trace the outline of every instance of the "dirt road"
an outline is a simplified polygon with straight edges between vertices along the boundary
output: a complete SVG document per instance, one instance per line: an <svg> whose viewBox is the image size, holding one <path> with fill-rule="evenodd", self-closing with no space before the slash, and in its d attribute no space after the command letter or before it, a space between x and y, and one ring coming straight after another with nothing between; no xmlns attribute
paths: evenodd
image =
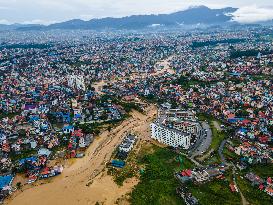
<svg viewBox="0 0 273 205"><path fill-rule="evenodd" d="M106 131L101 134L88 149L84 158L76 160L76 162L69 167L66 167L62 175L52 179L52 182L25 190L21 193L14 194L13 199L6 200L5 204L14 205L46 205L50 204L55 205L91 205L97 202L103 202L104 205L111 204L111 205L119 198L131 191L132 188L138 183L137 179L133 178L125 182L124 186L119 187L115 184L110 176L106 175L103 171L107 162L110 160L112 153L123 138L127 132L133 132L143 139L149 139L149 125L156 115L156 106L149 106L146 114L141 114L135 111L132 112L132 117L123 122L118 126L110 131L111 132Z"/></svg>

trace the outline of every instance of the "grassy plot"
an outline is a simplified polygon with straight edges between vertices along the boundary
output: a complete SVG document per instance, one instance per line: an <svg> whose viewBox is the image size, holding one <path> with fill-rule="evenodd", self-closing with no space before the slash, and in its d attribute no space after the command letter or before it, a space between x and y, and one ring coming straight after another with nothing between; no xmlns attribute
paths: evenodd
<svg viewBox="0 0 273 205"><path fill-rule="evenodd" d="M122 186L125 180L129 178L131 178L137 175L136 174L136 173L133 168L127 165L125 167L121 169L117 169L112 167L108 168L108 172L107 172L108 174L113 176L114 180L115 181L117 185Z"/></svg>
<svg viewBox="0 0 273 205"><path fill-rule="evenodd" d="M238 159L240 157L234 153L235 152L232 152L225 147L223 151L223 153L227 160L231 159L234 160Z"/></svg>
<svg viewBox="0 0 273 205"><path fill-rule="evenodd" d="M21 159L22 159L33 156L33 155L37 154L37 150L31 149L30 150L26 150L22 151L19 153L12 152L10 155L10 157L13 162L18 160Z"/></svg>
<svg viewBox="0 0 273 205"><path fill-rule="evenodd" d="M248 202L252 205L268 205L272 204L272 199L270 196L263 192L258 189L258 187L253 187L249 182L244 179L242 179L238 177L237 180L238 185L241 191L245 197Z"/></svg>
<svg viewBox="0 0 273 205"><path fill-rule="evenodd" d="M221 162L221 160L218 154L219 153L214 151L209 157L205 159L206 160L201 163L205 165L220 164Z"/></svg>
<svg viewBox="0 0 273 205"><path fill-rule="evenodd" d="M8 113L0 112L0 119L7 118L7 117L11 119L11 118L16 117L14 116L21 114L19 113Z"/></svg>
<svg viewBox="0 0 273 205"><path fill-rule="evenodd" d="M251 166L250 171L254 172L256 174L261 177L265 179L268 177L272 177L273 175L273 164L256 164L258 165Z"/></svg>
<svg viewBox="0 0 273 205"><path fill-rule="evenodd" d="M178 169L179 164L176 160L177 154L173 152L166 148L161 148L153 146L148 149L146 148L140 152L143 154L139 159L139 164L144 165L145 169L144 173L141 175L139 184L134 188L131 197L131 201L133 205L163 205L167 204L170 205L183 204L183 201L176 194L176 189L179 185L178 181L174 178L174 171ZM190 161L183 157L183 169L190 168L192 165ZM151 149L153 152L148 151Z"/></svg>
<svg viewBox="0 0 273 205"><path fill-rule="evenodd" d="M218 150L219 147L221 143L226 137L226 133L225 133L222 131L216 130L218 129L214 126L213 121L209 121L210 126L212 131L212 142L210 146L211 149Z"/></svg>
<svg viewBox="0 0 273 205"><path fill-rule="evenodd" d="M237 205L241 204L241 199L239 193L232 193L229 187L230 180L225 181L221 180L216 180L216 179L213 181L205 184L199 185L190 184L187 186L194 196L199 200L199 204L206 205L233 205Z"/></svg>

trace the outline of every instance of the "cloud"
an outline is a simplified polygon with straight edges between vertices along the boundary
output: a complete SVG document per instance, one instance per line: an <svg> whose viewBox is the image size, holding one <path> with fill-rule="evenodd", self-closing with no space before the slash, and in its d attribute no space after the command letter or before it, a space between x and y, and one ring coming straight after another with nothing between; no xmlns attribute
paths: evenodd
<svg viewBox="0 0 273 205"><path fill-rule="evenodd" d="M5 19L0 19L0 24L2 24L9 25L13 23Z"/></svg>
<svg viewBox="0 0 273 205"><path fill-rule="evenodd" d="M272 20L273 18L273 8L272 6L264 7L260 7L256 5L251 5L249 6L245 6L240 8L235 12L232 14L234 15L233 20L242 23L252 23L265 21Z"/></svg>
<svg viewBox="0 0 273 205"><path fill-rule="evenodd" d="M0 6L0 10L9 10L11 8L4 6Z"/></svg>
<svg viewBox="0 0 273 205"><path fill-rule="evenodd" d="M272 9L265 6L273 6L273 0L220 0L150 0L72 0L0 0L0 19L7 19L12 22L24 23L23 22L39 21L36 19L40 19L46 23L55 21L59 22L71 19L76 19L80 18L86 20L93 18L110 17L119 17L137 14L150 14L169 13L180 10L183 10L191 6L204 5L213 8L221 8L229 6L242 8L236 12L235 20L239 19L241 21L246 21L250 18L253 19L263 19L268 16L272 16ZM261 7L253 6L247 6L255 4Z"/></svg>
<svg viewBox="0 0 273 205"><path fill-rule="evenodd" d="M53 24L58 22L56 21L49 21L38 19L33 19L35 20L25 21L21 23L24 24L35 24L48 25Z"/></svg>

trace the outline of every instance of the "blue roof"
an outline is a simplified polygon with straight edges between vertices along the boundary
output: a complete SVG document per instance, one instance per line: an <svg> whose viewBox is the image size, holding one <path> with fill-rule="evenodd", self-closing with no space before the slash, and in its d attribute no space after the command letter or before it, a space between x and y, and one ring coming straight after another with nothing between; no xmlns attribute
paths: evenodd
<svg viewBox="0 0 273 205"><path fill-rule="evenodd" d="M73 129L75 127L72 125L66 125L68 126L64 126L63 129Z"/></svg>
<svg viewBox="0 0 273 205"><path fill-rule="evenodd" d="M22 159L19 160L19 164L21 165L25 163L27 161L36 162L37 161L37 157L33 156L34 157L30 157Z"/></svg>
<svg viewBox="0 0 273 205"><path fill-rule="evenodd" d="M240 76L241 74L236 72L232 72L231 74L230 72L230 75L235 76Z"/></svg>
<svg viewBox="0 0 273 205"><path fill-rule="evenodd" d="M39 148L38 154L39 156L46 155L48 157L51 153L51 151L47 149L43 148L41 148L40 150Z"/></svg>
<svg viewBox="0 0 273 205"><path fill-rule="evenodd" d="M36 121L40 119L39 116L31 116L29 120L29 122L31 122Z"/></svg>
<svg viewBox="0 0 273 205"><path fill-rule="evenodd" d="M7 186L12 182L13 178L13 176L11 175L6 175L4 176L0 176L0 190Z"/></svg>
<svg viewBox="0 0 273 205"><path fill-rule="evenodd" d="M81 118L81 114L77 114L76 113L75 118Z"/></svg>
<svg viewBox="0 0 273 205"><path fill-rule="evenodd" d="M227 120L230 122L234 122L243 121L245 119L243 118L231 118Z"/></svg>
<svg viewBox="0 0 273 205"><path fill-rule="evenodd" d="M247 129L242 127L243 128L238 129L241 130L239 131L244 133L247 132Z"/></svg>

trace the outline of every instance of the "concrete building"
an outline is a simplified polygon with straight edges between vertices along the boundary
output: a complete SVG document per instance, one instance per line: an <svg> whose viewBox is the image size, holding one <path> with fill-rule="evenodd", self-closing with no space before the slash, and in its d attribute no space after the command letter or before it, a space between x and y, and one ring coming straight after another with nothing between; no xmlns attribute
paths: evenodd
<svg viewBox="0 0 273 205"><path fill-rule="evenodd" d="M202 127L199 122L195 121L190 121L178 118L173 117L169 118L168 119L169 123L171 123L174 129L182 130L184 132L190 133L196 137L202 134Z"/></svg>
<svg viewBox="0 0 273 205"><path fill-rule="evenodd" d="M182 132L176 129L170 128L165 126L161 123L158 121L151 124L152 138L164 144L174 147L181 147L184 149L189 149L190 145L191 138L191 134L189 133Z"/></svg>
<svg viewBox="0 0 273 205"><path fill-rule="evenodd" d="M159 109L158 113L158 117L163 117L170 118L172 117L185 120L191 121L195 121L198 119L195 117L195 113L192 111L177 109L166 109L163 107Z"/></svg>
<svg viewBox="0 0 273 205"><path fill-rule="evenodd" d="M187 111L179 109L170 109L160 108L158 114L158 119L153 123L151 125L152 138L157 140L160 142L173 147L181 147L184 149L189 149L193 145L197 138L199 138L202 134L202 128L200 124L197 120L193 111Z"/></svg>
<svg viewBox="0 0 273 205"><path fill-rule="evenodd" d="M210 178L209 174L205 171L207 170L202 170L198 171L192 171L192 176L197 183L202 183L208 181Z"/></svg>

